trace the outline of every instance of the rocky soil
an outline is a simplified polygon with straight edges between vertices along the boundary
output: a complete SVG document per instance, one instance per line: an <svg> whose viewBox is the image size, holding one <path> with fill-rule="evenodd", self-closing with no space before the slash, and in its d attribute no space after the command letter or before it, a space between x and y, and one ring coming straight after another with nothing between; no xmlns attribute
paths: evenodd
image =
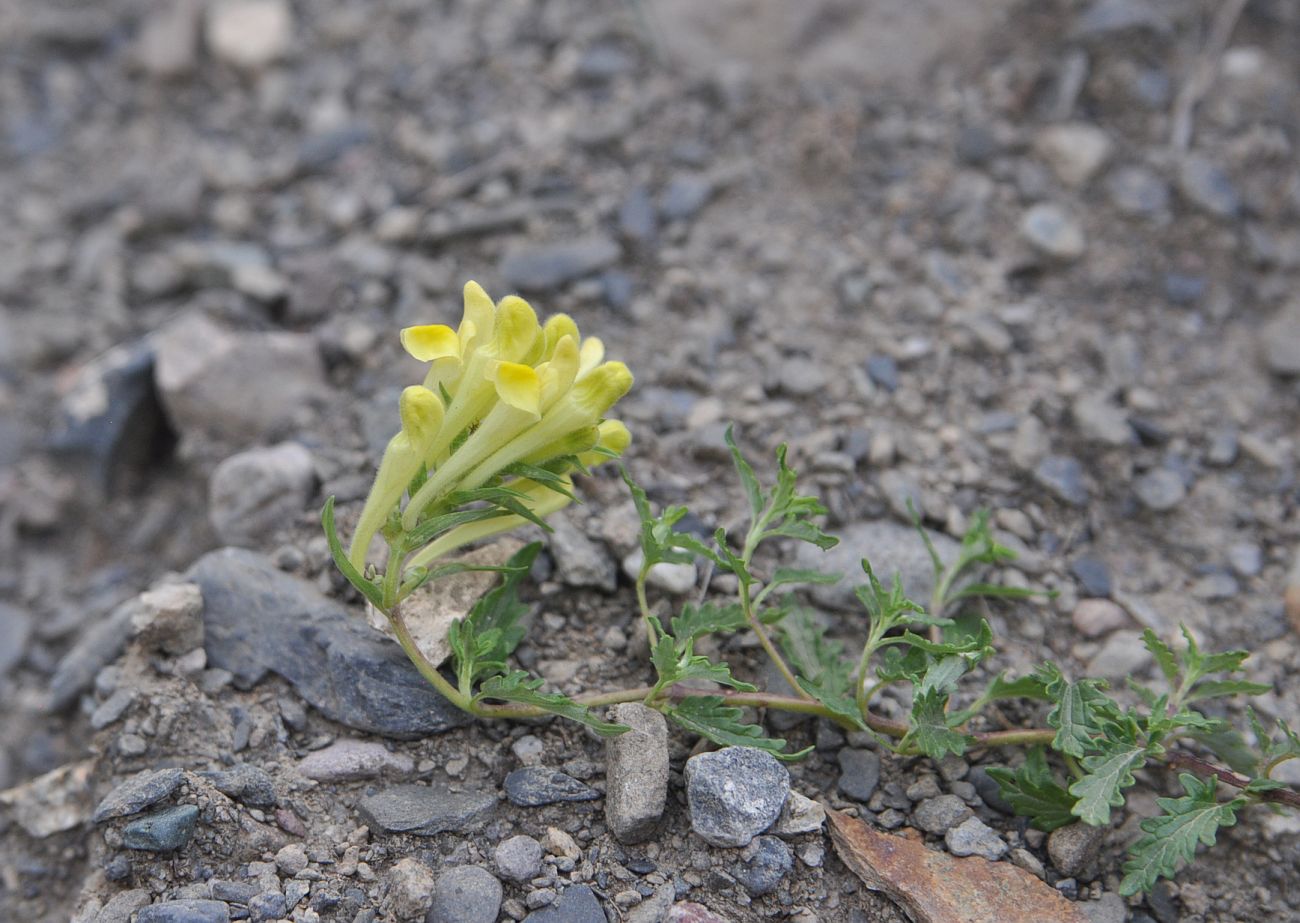
<svg viewBox="0 0 1300 923"><path fill-rule="evenodd" d="M926 2L904 16L888 2L496 2L212 0L17 1L0 7L0 919L32 921L711 921L903 921L835 858L813 798L951 851L1014 863L1106 921L1285 919L1300 888L1300 822L1262 812L1221 833L1218 849L1141 901L1118 898L1119 860L1138 818L1122 811L1114 829L1041 835L1009 816L982 769L1004 753L933 762L895 759L827 726L766 717L775 731L814 753L787 769L742 751L701 754L695 740L628 709L643 749L610 747L570 725L469 723L424 686L333 573L316 517L327 495L352 515L395 420L396 392L418 373L396 344L400 325L456 319L465 278L572 315L638 375L623 411L636 437L627 464L657 503L688 502L703 528L738 523L744 504L721 442L728 421L756 461L787 440L794 464L827 503L844 571L862 554L926 593L923 553L904 524L910 499L934 531L956 537L983 506L1021 558L993 579L1059 592L1051 603L993 607L999 669L1024 670L1045 657L1118 681L1153 670L1137 634L1186 624L1207 646L1251 648L1250 679L1275 684L1260 713L1300 723L1300 288L1300 11L1287 0L1249 2L1221 53L1205 59L1217 3L1150 0L1000 0L960 14ZM650 674L622 561L635 549L635 517L621 481L601 471L553 535L535 574L533 629L517 658L569 693L643 684ZM861 636L843 589L814 596L837 636ZM1180 147L1180 93L1202 64L1209 78ZM1135 805L1146 812L1171 780L1155 771ZM689 579L657 588L664 608L692 589ZM752 648L726 654L758 675Z"/></svg>

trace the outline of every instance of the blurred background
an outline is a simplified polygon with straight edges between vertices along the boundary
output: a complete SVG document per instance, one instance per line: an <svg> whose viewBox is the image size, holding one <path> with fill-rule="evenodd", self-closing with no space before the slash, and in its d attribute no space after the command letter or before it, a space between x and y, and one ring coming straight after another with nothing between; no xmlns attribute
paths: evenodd
<svg viewBox="0 0 1300 923"><path fill-rule="evenodd" d="M312 0L107 0L94 4L8 0L0 10L0 790L94 753L158 762L146 732L122 735L91 718L109 695L125 632L110 616L121 601L222 543L253 547L333 589L315 519L324 495L355 501L396 422L396 392L417 373L398 350L396 329L415 322L455 322L465 279L572 314L633 367L631 470L663 500L683 499L721 523L734 513L720 432L735 420L757 455L783 439L843 530L905 519L909 499L934 529L959 536L972 510L986 505L1023 558L1011 580L1061 591L1047 618L1013 622L1019 662L1060 655L1117 678L1145 668L1135 632L1185 621L1209 643L1257 648L1264 682L1295 670L1300 598L1297 442L1300 437L1300 6L1291 0L922 0L626 0ZM33 860L9 829L7 893L76 894L84 867ZM1295 684L1263 710L1297 718ZM612 484L590 487L627 516ZM1077 604L1098 598L1114 604L1103 618Z"/></svg>

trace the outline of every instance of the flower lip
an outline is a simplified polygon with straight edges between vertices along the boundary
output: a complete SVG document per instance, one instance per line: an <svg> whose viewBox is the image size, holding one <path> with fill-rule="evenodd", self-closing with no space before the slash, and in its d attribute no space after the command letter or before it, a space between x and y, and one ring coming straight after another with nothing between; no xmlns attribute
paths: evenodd
<svg viewBox="0 0 1300 923"><path fill-rule="evenodd" d="M453 357L459 358L461 354L461 341L457 333L448 326L439 324L413 326L402 329L399 335L402 346L412 357L424 363Z"/></svg>

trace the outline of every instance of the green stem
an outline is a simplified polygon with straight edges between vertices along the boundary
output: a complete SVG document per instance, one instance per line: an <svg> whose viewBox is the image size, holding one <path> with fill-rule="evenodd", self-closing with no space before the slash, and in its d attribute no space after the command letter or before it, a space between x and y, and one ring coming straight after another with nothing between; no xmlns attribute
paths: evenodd
<svg viewBox="0 0 1300 923"><path fill-rule="evenodd" d="M641 616L646 629L649 647L652 651L657 644L658 634L653 624L646 591L646 583L650 567L647 558L640 567L635 584L635 589L637 601Z"/></svg>
<svg viewBox="0 0 1300 923"><path fill-rule="evenodd" d="M761 622L754 613L749 593L749 582L741 578L739 588L741 607L751 629L757 637L761 646L788 684L796 693L799 700L814 701L813 697L801 688L795 675L771 640Z"/></svg>
<svg viewBox="0 0 1300 923"><path fill-rule="evenodd" d="M449 701L462 710L474 713L473 703L451 684L425 656L413 639L396 605L386 614L397 641L422 677L431 684Z"/></svg>

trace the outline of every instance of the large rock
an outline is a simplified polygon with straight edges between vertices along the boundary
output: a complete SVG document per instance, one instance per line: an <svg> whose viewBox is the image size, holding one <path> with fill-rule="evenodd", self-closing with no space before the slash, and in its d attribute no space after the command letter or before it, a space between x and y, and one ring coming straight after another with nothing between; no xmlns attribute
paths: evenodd
<svg viewBox="0 0 1300 923"><path fill-rule="evenodd" d="M155 379L168 418L183 437L203 435L236 445L254 444L290 430L305 420L316 406L328 400L328 388L323 361L314 339L310 335L280 332L261 333L231 332L199 314L182 317L157 333Z"/></svg>
<svg viewBox="0 0 1300 923"><path fill-rule="evenodd" d="M931 560L919 535L914 528L888 520L856 522L839 531L840 543L825 553L812 544L800 543L794 566L841 573L844 577L837 584L811 587L810 593L816 601L828 607L856 612L862 609L854 594L854 587L867 582L859 561L866 557L878 578L888 586L895 574L899 575L907 597L923 605L928 605L934 586L934 574ZM945 564L955 559L960 546L946 535L931 533L930 537Z"/></svg>
<svg viewBox="0 0 1300 923"><path fill-rule="evenodd" d="M200 586L205 603L203 613L209 666L230 670L238 685L247 689L273 671L288 680L303 699L333 720L359 730L394 737L407 738L442 732L467 722L467 717L443 698L419 675L398 646L367 625L361 616L320 593L312 585L280 571L265 557L243 549L225 548L206 554L188 571L188 578Z"/></svg>
<svg viewBox="0 0 1300 923"><path fill-rule="evenodd" d="M407 784L392 787L362 799L357 808L372 827L395 833L407 833L420 836L433 836L446 831L468 831L482 825L495 808L498 799L491 793L467 792L453 792L444 785L429 785Z"/></svg>
<svg viewBox="0 0 1300 923"><path fill-rule="evenodd" d="M653 834L665 809L669 774L669 760L667 726L663 714L638 702L615 705L611 719L632 728L628 732L606 739L607 768L606 777L606 821L613 835L626 845L644 842Z"/></svg>
<svg viewBox="0 0 1300 923"><path fill-rule="evenodd" d="M689 758L685 767L686 788L692 830L709 844L722 847L743 847L774 824L780 815L790 791L789 773L770 752L750 747L729 747Z"/></svg>
<svg viewBox="0 0 1300 923"><path fill-rule="evenodd" d="M209 483L209 516L220 539L230 545L255 546L264 541L302 512L315 489L316 475L312 454L298 443L287 442L270 447L253 449L228 457L214 470Z"/></svg>

